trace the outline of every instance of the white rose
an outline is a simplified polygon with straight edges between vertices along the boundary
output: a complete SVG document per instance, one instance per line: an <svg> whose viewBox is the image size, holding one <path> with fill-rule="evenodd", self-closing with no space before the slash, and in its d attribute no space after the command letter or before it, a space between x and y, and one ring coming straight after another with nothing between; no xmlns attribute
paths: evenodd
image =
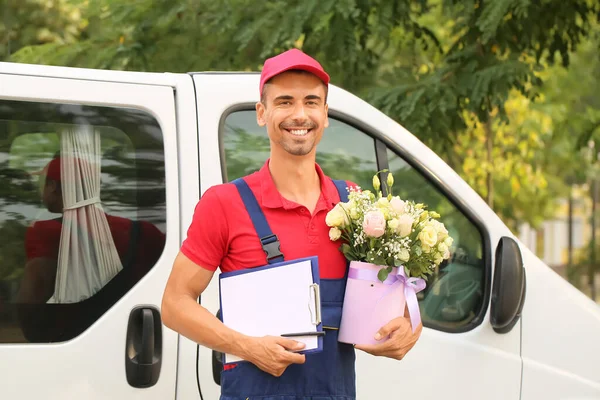
<svg viewBox="0 0 600 400"><path fill-rule="evenodd" d="M443 261L443 257L442 256L440 253L437 253L435 254L434 263L438 265Z"/></svg>
<svg viewBox="0 0 600 400"><path fill-rule="evenodd" d="M453 242L453 238L451 237L447 237L444 241L444 245L445 243L448 248L450 248L452 246Z"/></svg>
<svg viewBox="0 0 600 400"><path fill-rule="evenodd" d="M397 196L395 196L391 199L390 204L395 212L399 214L403 214L405 212L406 204L406 203Z"/></svg>
<svg viewBox="0 0 600 400"><path fill-rule="evenodd" d="M443 223L440 222L436 220L432 220L431 222L434 228L438 234L440 240L443 240L448 237L448 232Z"/></svg>
<svg viewBox="0 0 600 400"><path fill-rule="evenodd" d="M401 249L399 253L399 259L404 262L408 262L410 258L410 254L408 250L406 249Z"/></svg>
<svg viewBox="0 0 600 400"><path fill-rule="evenodd" d="M381 197L377 202L378 207L383 208L383 207L387 207L390 203L388 201L386 197Z"/></svg>
<svg viewBox="0 0 600 400"><path fill-rule="evenodd" d="M396 218L392 219L387 222L388 226L391 230L395 232L397 231L399 227L399 223L398 219L394 219Z"/></svg>
<svg viewBox="0 0 600 400"><path fill-rule="evenodd" d="M412 231L412 227L414 222L412 218L405 214L399 217L398 222L399 222L398 231L401 237L408 236Z"/></svg>
<svg viewBox="0 0 600 400"><path fill-rule="evenodd" d="M329 232L329 236L330 240L334 241L338 240L341 236L342 233L341 230L336 227L332 227Z"/></svg>
<svg viewBox="0 0 600 400"><path fill-rule="evenodd" d="M438 240L437 237L437 233L434 227L430 225L426 225L421 231L418 236L418 238L424 246L432 247L436 244Z"/></svg>
<svg viewBox="0 0 600 400"><path fill-rule="evenodd" d="M443 242L438 245L438 251L442 254L444 254L449 251L448 246Z"/></svg>
<svg viewBox="0 0 600 400"><path fill-rule="evenodd" d="M349 223L348 215L347 217L346 212L341 204L342 203L338 203L332 210L327 213L325 223L326 221L327 226L332 227L343 227Z"/></svg>

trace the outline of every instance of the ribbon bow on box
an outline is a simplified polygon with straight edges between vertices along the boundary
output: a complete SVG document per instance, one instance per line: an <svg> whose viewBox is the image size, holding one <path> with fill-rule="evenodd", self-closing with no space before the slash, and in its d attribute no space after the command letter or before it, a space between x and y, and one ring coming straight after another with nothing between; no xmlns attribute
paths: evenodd
<svg viewBox="0 0 600 400"><path fill-rule="evenodd" d="M377 303L390 293L400 284L404 284L404 293L410 317L413 333L421 322L418 300L415 294L421 291L426 287L425 279L412 277L408 278L405 273L403 266L399 266L397 270L396 274L389 274L386 280L381 283L391 286L380 298ZM381 282L378 278L378 272L371 270L351 268L350 267L348 277L354 279L365 280L375 282Z"/></svg>

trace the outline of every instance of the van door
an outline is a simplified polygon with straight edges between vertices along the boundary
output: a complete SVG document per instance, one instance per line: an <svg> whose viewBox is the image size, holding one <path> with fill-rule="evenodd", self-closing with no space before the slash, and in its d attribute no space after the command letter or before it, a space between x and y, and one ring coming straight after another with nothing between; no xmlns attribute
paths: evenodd
<svg viewBox="0 0 600 400"><path fill-rule="evenodd" d="M371 190L373 173L388 167L395 176L395 194L427 204L442 215L442 219L454 239L453 256L428 283L427 288L418 295L424 327L421 339L411 352L401 361L379 358L357 351L357 399L409 398L422 399L478 399L517 400L520 396L521 374L520 341L520 321L506 334L495 333L490 323L491 280L496 246L502 236L513 236L497 216L470 187L433 152L395 122L357 97L334 86L330 86L328 101L330 109L329 124L317 151L317 161L326 173L333 178L350 180ZM230 181L259 169L269 155L269 140L264 129L257 126L254 105L259 99L259 74L199 74L194 76L197 94L202 191L215 184ZM210 350L200 347L197 367L199 387L205 400L218 398L218 373L213 373L214 359ZM213 281L202 297L202 305L214 313L218 310L218 286Z"/></svg>
<svg viewBox="0 0 600 400"><path fill-rule="evenodd" d="M0 64L0 257L0 385L3 399L160 399L175 398L177 335L161 325L160 308L163 290L180 243L179 225L176 127L174 93L167 76L6 64Z"/></svg>

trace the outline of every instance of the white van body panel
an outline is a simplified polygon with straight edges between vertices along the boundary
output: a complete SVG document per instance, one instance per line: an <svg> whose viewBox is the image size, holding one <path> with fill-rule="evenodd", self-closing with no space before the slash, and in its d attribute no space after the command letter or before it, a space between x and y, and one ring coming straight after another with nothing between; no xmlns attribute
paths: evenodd
<svg viewBox="0 0 600 400"><path fill-rule="evenodd" d="M530 251L523 247L522 252L526 261L527 275L527 296L523 311L522 326L522 355L524 367L523 378L522 400L549 399L600 399L600 307L549 268Z"/></svg>
<svg viewBox="0 0 600 400"><path fill-rule="evenodd" d="M161 377L155 386L142 390L131 387L126 381L125 364L126 333L129 315L132 309L140 305L149 305L160 309L162 295L172 264L180 245L179 229L181 218L179 210L177 132L173 88L156 78L153 85L87 81L71 78L68 74L68 69L54 70L65 74L64 79L58 78L6 74L6 69L15 72L14 66L2 64L0 68L0 98L12 100L75 103L91 105L129 107L147 111L156 118L163 132L165 157L169 162L166 166L167 237L163 254L154 268L122 298L87 330L73 340L57 344L0 344L1 393L3 398L12 399L95 399L118 398L126 399L172 398L175 391L177 364L177 348L178 334L163 328L162 360ZM32 73L39 70L51 74L45 67L23 67ZM171 79L163 75L162 81L167 81Z"/></svg>

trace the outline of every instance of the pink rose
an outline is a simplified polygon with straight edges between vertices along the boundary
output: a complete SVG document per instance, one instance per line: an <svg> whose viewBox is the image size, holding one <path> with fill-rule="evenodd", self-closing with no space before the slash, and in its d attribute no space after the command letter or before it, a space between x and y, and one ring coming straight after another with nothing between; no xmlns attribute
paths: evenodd
<svg viewBox="0 0 600 400"><path fill-rule="evenodd" d="M382 211L378 210L374 210L366 213L364 217L363 225L363 229L366 235L368 236L377 238L382 236L385 232L386 224L386 220L384 215Z"/></svg>

